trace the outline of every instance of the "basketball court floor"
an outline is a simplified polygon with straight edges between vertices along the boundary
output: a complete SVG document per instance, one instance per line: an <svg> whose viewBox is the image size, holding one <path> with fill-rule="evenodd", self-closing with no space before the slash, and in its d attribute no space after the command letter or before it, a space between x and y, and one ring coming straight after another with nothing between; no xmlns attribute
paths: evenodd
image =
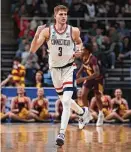
<svg viewBox="0 0 131 152"><path fill-rule="evenodd" d="M103 127L96 127L95 124L90 124L86 126L83 130L79 130L77 124L69 124L67 129L66 136L65 145L61 148L55 145L55 140L59 131L60 124L46 123L26 123L28 124L22 123L4 123L2 124L1 125L1 152L131 152L131 124L106 124L105 123Z"/></svg>

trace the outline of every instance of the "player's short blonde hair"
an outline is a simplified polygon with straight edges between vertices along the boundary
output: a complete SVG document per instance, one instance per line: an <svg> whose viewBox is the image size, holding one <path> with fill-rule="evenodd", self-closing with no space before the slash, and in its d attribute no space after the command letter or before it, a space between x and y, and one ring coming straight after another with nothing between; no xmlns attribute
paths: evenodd
<svg viewBox="0 0 131 152"><path fill-rule="evenodd" d="M66 10L64 11L68 12L68 8L66 6L62 5L57 5L54 9L54 14L58 13L59 10Z"/></svg>

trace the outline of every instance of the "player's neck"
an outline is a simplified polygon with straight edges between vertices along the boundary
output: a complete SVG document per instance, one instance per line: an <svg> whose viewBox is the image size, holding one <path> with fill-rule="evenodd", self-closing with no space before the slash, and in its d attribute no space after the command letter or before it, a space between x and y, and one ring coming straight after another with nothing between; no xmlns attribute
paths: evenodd
<svg viewBox="0 0 131 152"><path fill-rule="evenodd" d="M67 25L68 24L61 24L57 23L54 25L56 30L59 31L64 31L66 29Z"/></svg>

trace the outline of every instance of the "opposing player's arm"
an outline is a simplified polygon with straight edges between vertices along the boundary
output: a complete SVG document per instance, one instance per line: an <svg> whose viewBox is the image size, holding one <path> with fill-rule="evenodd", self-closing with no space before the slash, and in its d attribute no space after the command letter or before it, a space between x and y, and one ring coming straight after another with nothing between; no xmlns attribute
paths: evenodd
<svg viewBox="0 0 131 152"><path fill-rule="evenodd" d="M83 67L84 69L83 65L84 64L82 64L76 75L76 78L80 78L81 73L83 72Z"/></svg>
<svg viewBox="0 0 131 152"><path fill-rule="evenodd" d="M100 75L100 73L99 66L97 65L93 65L94 74L93 72L93 74L89 76L83 77L78 78L77 81L78 84L84 82L84 81L88 81L94 79ZM86 68L88 67L86 65L82 65Z"/></svg>
<svg viewBox="0 0 131 152"><path fill-rule="evenodd" d="M31 45L30 50L31 53L35 53L39 48L49 37L49 28L46 28L42 30L38 36L37 31L36 33L33 40L32 41Z"/></svg>

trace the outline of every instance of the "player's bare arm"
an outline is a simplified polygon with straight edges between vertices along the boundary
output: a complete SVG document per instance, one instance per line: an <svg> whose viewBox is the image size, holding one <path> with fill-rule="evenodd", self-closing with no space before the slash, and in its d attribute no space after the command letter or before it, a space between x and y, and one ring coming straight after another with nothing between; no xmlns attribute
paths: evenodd
<svg viewBox="0 0 131 152"><path fill-rule="evenodd" d="M80 30L76 27L72 27L72 37L74 41L76 44L78 51L75 52L74 56L77 57L81 57L82 51L81 51L83 46L82 39L81 41L80 34Z"/></svg>
<svg viewBox="0 0 131 152"><path fill-rule="evenodd" d="M33 40L31 44L30 51L31 53L35 53L43 43L49 39L49 27L45 28L44 26L44 30L43 28L41 32L39 28L38 26L38 28L35 35Z"/></svg>
<svg viewBox="0 0 131 152"><path fill-rule="evenodd" d="M82 64L76 75L76 78L80 78L82 72L84 67L83 64Z"/></svg>
<svg viewBox="0 0 131 152"><path fill-rule="evenodd" d="M100 75L100 71L98 65L94 65L93 67L94 73L92 75L85 77L78 78L77 81L78 84L84 82L84 81L88 81L96 78ZM88 69L86 65L83 64L84 68L87 68Z"/></svg>

